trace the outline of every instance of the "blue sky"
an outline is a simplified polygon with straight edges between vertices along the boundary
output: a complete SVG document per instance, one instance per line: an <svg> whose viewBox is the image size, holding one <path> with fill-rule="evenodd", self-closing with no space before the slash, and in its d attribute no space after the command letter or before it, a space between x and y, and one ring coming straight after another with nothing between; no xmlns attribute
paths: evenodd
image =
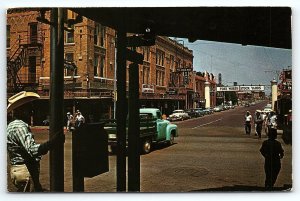
<svg viewBox="0 0 300 201"><path fill-rule="evenodd" d="M269 85L271 80L276 76L277 78L276 71L280 71L284 68L292 67L292 50L284 49L253 46L243 46L239 44L224 43L198 40L196 42L190 43L186 39L183 44L193 51L194 59L194 70L199 71L209 71L216 75L220 73L222 74L222 83L226 85L232 85L235 80L239 84L251 84L256 85L258 84Z"/></svg>

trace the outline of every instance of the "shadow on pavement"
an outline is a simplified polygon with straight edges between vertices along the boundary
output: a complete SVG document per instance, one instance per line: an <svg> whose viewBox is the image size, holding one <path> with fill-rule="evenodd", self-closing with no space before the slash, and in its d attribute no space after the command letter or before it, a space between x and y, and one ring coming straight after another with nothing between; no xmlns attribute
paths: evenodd
<svg viewBox="0 0 300 201"><path fill-rule="evenodd" d="M265 187L255 186L239 185L227 186L215 188L211 188L205 189L193 190L189 192L213 192L217 191L222 192L231 192L235 191L244 192L254 191L265 192L273 192L284 191L288 191L288 192L292 191L292 185L290 184L286 184L282 186L284 187L275 187L271 189L266 189Z"/></svg>

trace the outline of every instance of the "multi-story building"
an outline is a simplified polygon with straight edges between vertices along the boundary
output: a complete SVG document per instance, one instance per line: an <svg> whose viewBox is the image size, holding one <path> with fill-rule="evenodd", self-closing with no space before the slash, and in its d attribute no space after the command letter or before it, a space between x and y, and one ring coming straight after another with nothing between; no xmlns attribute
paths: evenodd
<svg viewBox="0 0 300 201"><path fill-rule="evenodd" d="M116 31L84 17L82 21L71 27L75 32L64 32L64 55L66 64L64 69L64 104L65 112L74 112L79 108L88 121L97 120L101 118L113 118L114 102L115 78L115 51ZM41 15L39 9L9 9L7 14L7 91L9 96L18 91L25 90L35 91L41 96L40 100L36 101L34 107L39 109L34 111L34 124L40 124L44 120L48 118L49 112L50 68L50 25L37 20L38 16L50 21L50 10L46 10L45 15ZM195 87L194 82L196 75L193 71L193 52L176 40L161 36L157 36L155 46L137 48L137 52L142 53L144 57L143 65L139 65L140 78L139 85L141 107L159 107L164 114L169 114L175 109L192 108L199 99L197 95L202 93L202 87ZM65 19L75 19L77 14L67 9ZM213 78L210 82L214 83Z"/></svg>

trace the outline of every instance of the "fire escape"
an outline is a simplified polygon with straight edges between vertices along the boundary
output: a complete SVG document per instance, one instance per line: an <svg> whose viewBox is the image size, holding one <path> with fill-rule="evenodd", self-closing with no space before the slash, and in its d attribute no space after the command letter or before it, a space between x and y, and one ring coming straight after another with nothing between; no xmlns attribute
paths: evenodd
<svg viewBox="0 0 300 201"><path fill-rule="evenodd" d="M13 44L7 52L7 93L15 93L23 90L27 90L36 91L38 84L37 74L39 71L37 67L42 65L43 49L43 36L42 32L36 32L33 34L19 35L17 40Z"/></svg>

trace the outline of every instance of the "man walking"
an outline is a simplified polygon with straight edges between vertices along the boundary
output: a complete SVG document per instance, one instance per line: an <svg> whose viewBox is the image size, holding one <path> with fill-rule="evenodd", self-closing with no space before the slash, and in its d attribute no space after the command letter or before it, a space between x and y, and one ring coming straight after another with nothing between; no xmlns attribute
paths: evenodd
<svg viewBox="0 0 300 201"><path fill-rule="evenodd" d="M284 151L282 147L280 142L276 140L277 136L277 133L273 132L269 132L268 138L270 139L264 141L260 150L261 154L264 156L265 160L264 168L266 177L265 180L265 186L267 190L272 190L276 181L281 168L281 161L279 161L283 158L284 154Z"/></svg>
<svg viewBox="0 0 300 201"><path fill-rule="evenodd" d="M254 121L256 125L256 132L258 136L259 140L261 137L262 128L263 122L263 116L262 118L261 112L260 110L256 110L255 118Z"/></svg>
<svg viewBox="0 0 300 201"><path fill-rule="evenodd" d="M251 128L252 116L249 111L247 111L245 117L244 116L245 120L245 133L249 135L250 135L251 131Z"/></svg>

